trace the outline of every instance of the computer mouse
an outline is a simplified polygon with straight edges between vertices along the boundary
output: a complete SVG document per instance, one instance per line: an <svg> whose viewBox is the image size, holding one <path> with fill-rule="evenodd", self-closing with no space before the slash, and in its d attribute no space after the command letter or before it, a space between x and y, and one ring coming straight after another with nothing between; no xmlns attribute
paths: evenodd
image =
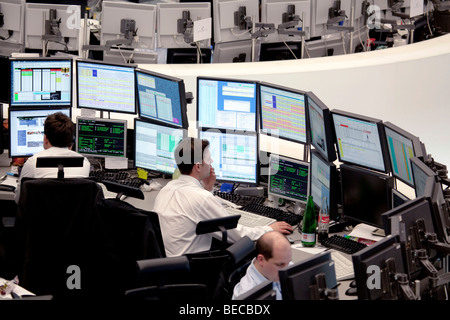
<svg viewBox="0 0 450 320"><path fill-rule="evenodd" d="M357 287L356 280L354 280L350 282L349 287L354 288L356 288Z"/></svg>
<svg viewBox="0 0 450 320"><path fill-rule="evenodd" d="M356 296L357 294L357 289L352 287L351 287L349 288L345 291L345 293L346 295L351 296Z"/></svg>

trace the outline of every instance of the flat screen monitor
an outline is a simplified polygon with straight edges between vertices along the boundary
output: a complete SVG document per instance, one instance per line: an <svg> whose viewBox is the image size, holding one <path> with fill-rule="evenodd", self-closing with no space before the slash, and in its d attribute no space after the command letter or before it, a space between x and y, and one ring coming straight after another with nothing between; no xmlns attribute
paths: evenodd
<svg viewBox="0 0 450 320"><path fill-rule="evenodd" d="M294 33L286 34L285 32L301 30L306 32L305 39L309 39L310 26L311 20L311 11L312 9L310 0L298 0L294 1L282 0L261 0L261 23L273 23L276 31L267 35L262 41L269 42L274 42L300 40L301 36Z"/></svg>
<svg viewBox="0 0 450 320"><path fill-rule="evenodd" d="M411 170L410 159L413 157L420 157L422 156L421 152L422 150L419 138L411 134L389 122L385 122L384 125L386 140L389 152L389 157L392 170L392 175L401 181L414 188L414 182Z"/></svg>
<svg viewBox="0 0 450 320"><path fill-rule="evenodd" d="M305 92L298 90L264 82L261 82L258 89L260 108L259 112L260 116L260 132L269 135L295 142L304 144L308 143L307 116L305 97Z"/></svg>
<svg viewBox="0 0 450 320"><path fill-rule="evenodd" d="M26 109L15 109L9 108L9 116L10 156L11 158L20 157L28 157L43 150L44 150L43 144L44 132L44 123L48 115L58 112L62 112L71 118L71 108L35 109L28 108Z"/></svg>
<svg viewBox="0 0 450 320"><path fill-rule="evenodd" d="M261 43L260 48L259 57L258 61L267 61L290 60L302 59L301 42L299 41L290 41L288 42L281 42Z"/></svg>
<svg viewBox="0 0 450 320"><path fill-rule="evenodd" d="M308 197L310 193L309 177L310 165L308 162L301 161L271 153L269 161L268 194L274 196L296 202L306 203Z"/></svg>
<svg viewBox="0 0 450 320"><path fill-rule="evenodd" d="M252 132L256 132L257 124L257 82L248 80L227 79L221 78L197 77L197 115L198 127L204 129L212 128L215 129L225 129Z"/></svg>
<svg viewBox="0 0 450 320"><path fill-rule="evenodd" d="M174 150L177 145L186 135L186 130L179 128L173 128L163 124L146 121L135 118L134 126L135 134L135 167L153 171L162 174L173 174L177 167L174 156Z"/></svg>
<svg viewBox="0 0 450 320"><path fill-rule="evenodd" d="M411 157L410 160L411 171L413 178L414 184L414 188L416 197L426 196L430 196L434 187L434 183L435 183L438 177L436 172L435 172L430 168L422 161L416 157Z"/></svg>
<svg viewBox="0 0 450 320"><path fill-rule="evenodd" d="M2 80L3 82L2 87L0 90L0 103L8 104L9 105L10 104L11 94L11 71L10 60L9 56L1 55L0 53L0 73L2 76Z"/></svg>
<svg viewBox="0 0 450 320"><path fill-rule="evenodd" d="M377 119L340 110L332 109L332 116L336 141L338 157L341 162L352 164L379 171L386 173L390 172L388 154L382 121Z"/></svg>
<svg viewBox="0 0 450 320"><path fill-rule="evenodd" d="M108 1L102 1L101 32L100 44L110 47L116 47L134 49L138 52L152 52L155 48L156 24L157 6L152 4Z"/></svg>
<svg viewBox="0 0 450 320"><path fill-rule="evenodd" d="M230 183L237 183L243 185L254 186L259 184L259 155L258 138L257 134L248 134L225 132L211 130L199 132L199 138L208 140L210 144L210 150L213 161L212 165L214 169L217 180Z"/></svg>
<svg viewBox="0 0 450 320"><path fill-rule="evenodd" d="M337 285L335 266L334 262L329 251L327 251L315 255L312 257L295 263L283 269L279 270L280 283L283 300L313 300L311 296L311 286L317 285L316 276L323 273L325 277L325 286L329 289L334 289Z"/></svg>
<svg viewBox="0 0 450 320"><path fill-rule="evenodd" d="M360 300L390 300L398 298L397 294L392 291L392 287L397 286L397 283L392 283L396 273L405 273L405 265L400 242L398 235L390 235L385 238L357 252L352 255L358 298ZM373 280L370 278L374 272L373 270L381 270L380 274L383 278L379 282L378 286L373 285L367 286L368 283L373 284Z"/></svg>
<svg viewBox="0 0 450 320"><path fill-rule="evenodd" d="M308 109L308 119L310 134L311 145L328 161L331 162L335 161L337 158L334 142L332 120L330 110L313 92L307 92L306 96Z"/></svg>
<svg viewBox="0 0 450 320"><path fill-rule="evenodd" d="M240 40L238 41L222 42L214 44L214 49L213 54L212 63L226 63L249 62L256 62L252 58L252 40Z"/></svg>
<svg viewBox="0 0 450 320"><path fill-rule="evenodd" d="M394 178L390 176L366 169L350 165L342 164L340 167L343 214L345 218L351 222L363 223L377 227L382 229L383 225L381 215L385 212L391 209L391 191L394 186Z"/></svg>
<svg viewBox="0 0 450 320"><path fill-rule="evenodd" d="M215 43L222 42L236 41L237 40L251 39L251 34L250 29L252 25L252 22L259 22L259 0L213 0L214 41ZM250 28L248 28L248 21L250 24Z"/></svg>
<svg viewBox="0 0 450 320"><path fill-rule="evenodd" d="M313 195L313 201L316 207L321 208L323 203L325 202L331 219L337 220L337 200L340 195L339 190L339 184L336 166L334 163L326 161L317 150L311 150L310 162L309 177L310 195ZM323 201L324 197L326 201Z"/></svg>
<svg viewBox="0 0 450 320"><path fill-rule="evenodd" d="M127 131L127 120L115 119L94 118L82 117L77 117L76 124L76 151L81 154L88 156L104 158L105 157L126 157Z"/></svg>
<svg viewBox="0 0 450 320"><path fill-rule="evenodd" d="M242 300L246 301L249 300L254 301L259 300L276 300L276 292L273 288L273 282L268 280L267 280L259 284L246 292L235 298L235 300Z"/></svg>
<svg viewBox="0 0 450 320"><path fill-rule="evenodd" d="M28 49L49 50L69 52L78 52L79 46L81 19L81 6L72 4L27 3L25 13L25 47Z"/></svg>
<svg viewBox="0 0 450 320"><path fill-rule="evenodd" d="M406 202L410 200L408 197L396 189L394 187L392 190L392 197L391 208L395 208Z"/></svg>
<svg viewBox="0 0 450 320"><path fill-rule="evenodd" d="M73 62L71 58L61 58L53 57L51 58L11 58L10 63L10 73L11 77L10 94L10 103L11 107L72 107L73 91L72 81L73 77Z"/></svg>
<svg viewBox="0 0 450 320"><path fill-rule="evenodd" d="M168 125L187 129L188 125L185 87L184 80L179 78L173 77L142 69L136 69L137 106L139 117L151 119Z"/></svg>
<svg viewBox="0 0 450 320"><path fill-rule="evenodd" d="M3 120L3 107L0 103L0 154L3 154L5 146L4 139L4 135Z"/></svg>
<svg viewBox="0 0 450 320"><path fill-rule="evenodd" d="M98 61L76 60L77 80L76 78L78 108L83 108L123 113L136 114L135 87L135 67L131 65L124 65L108 63Z"/></svg>
<svg viewBox="0 0 450 320"><path fill-rule="evenodd" d="M193 2L187 3L157 3L158 12L157 10L157 46L161 48L192 48L193 44L197 43L200 48L209 48L211 44L211 38L194 41L197 37L194 32L194 24L201 23L204 28L210 30L212 35L211 3L207 2Z"/></svg>
<svg viewBox="0 0 450 320"><path fill-rule="evenodd" d="M201 63L205 64L211 63L212 55L212 49L208 48L200 48L200 50L190 47L192 48L171 48L167 49L167 53L166 62L168 64L194 64Z"/></svg>
<svg viewBox="0 0 450 320"><path fill-rule="evenodd" d="M24 52L25 46L25 41L24 37L25 33L25 10L26 0L3 0L0 4L0 12L3 17L3 24L0 28L0 37L5 40L1 40L0 54L9 56L13 53Z"/></svg>

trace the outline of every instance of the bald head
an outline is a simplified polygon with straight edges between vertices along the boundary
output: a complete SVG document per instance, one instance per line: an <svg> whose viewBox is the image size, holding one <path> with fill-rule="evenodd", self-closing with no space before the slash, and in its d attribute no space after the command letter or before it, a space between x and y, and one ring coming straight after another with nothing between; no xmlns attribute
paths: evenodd
<svg viewBox="0 0 450 320"><path fill-rule="evenodd" d="M266 260L272 258L274 251L280 250L284 250L288 247L290 251L290 244L284 235L277 231L271 231L262 235L258 240L256 244L256 250L257 254L262 254Z"/></svg>

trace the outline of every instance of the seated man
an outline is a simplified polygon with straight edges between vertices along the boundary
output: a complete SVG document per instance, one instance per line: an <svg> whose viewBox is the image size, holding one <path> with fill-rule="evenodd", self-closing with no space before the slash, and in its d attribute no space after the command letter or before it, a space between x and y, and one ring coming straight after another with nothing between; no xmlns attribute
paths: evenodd
<svg viewBox="0 0 450 320"><path fill-rule="evenodd" d="M56 178L57 176L58 168L36 168L36 159L39 157L81 157L81 155L71 150L70 151L74 134L74 125L71 118L60 112L48 115L44 123L44 135L43 144L44 150L35 154L26 161L21 171L17 187L15 193L15 200L17 204L20 197L20 189L21 179L25 177L36 178ZM78 167L64 168L65 178L78 178L89 177L90 167L90 163L85 157L84 160L83 167Z"/></svg>
<svg viewBox="0 0 450 320"><path fill-rule="evenodd" d="M170 181L159 193L155 200L154 210L159 216L162 234L167 256L179 256L184 254L205 251L211 248L213 236L209 234L197 235L195 231L198 222L223 217L229 216L219 200L212 194L213 187L216 180L214 170L211 166L212 162L208 141L195 138L186 138L179 143L174 152L176 163L181 174L178 179ZM264 227L248 227L238 224L237 228L228 230L228 238L232 243L244 236L256 241L260 236L269 231L275 230L288 234L293 231L292 226L285 222L280 221Z"/></svg>
<svg viewBox="0 0 450 320"><path fill-rule="evenodd" d="M234 287L232 299L234 299L267 280L273 281L273 287L276 293L276 300L282 300L281 290L279 280L279 270L288 266L291 262L292 255L291 246L285 236L278 232L273 231L265 234L256 242L256 256L252 261L247 270L245 276L241 278L240 282Z"/></svg>

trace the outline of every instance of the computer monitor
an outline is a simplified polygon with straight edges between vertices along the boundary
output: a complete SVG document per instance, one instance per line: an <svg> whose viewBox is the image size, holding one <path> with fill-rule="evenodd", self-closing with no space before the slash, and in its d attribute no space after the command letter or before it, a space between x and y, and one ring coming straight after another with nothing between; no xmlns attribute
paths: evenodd
<svg viewBox="0 0 450 320"><path fill-rule="evenodd" d="M296 33L296 31L305 31L304 39L309 39L311 19L311 12L312 8L310 0L297 0L293 1L283 0L261 0L261 23L273 23L276 30L262 39L265 42L284 42L296 40L301 40L301 35Z"/></svg>
<svg viewBox="0 0 450 320"><path fill-rule="evenodd" d="M377 119L340 110L334 109L331 112L332 116L338 156L341 162L352 164L386 173L390 172L390 167L388 158L388 154L382 121Z"/></svg>
<svg viewBox="0 0 450 320"><path fill-rule="evenodd" d="M278 197L292 201L306 204L310 191L309 179L310 163L282 156L272 153L269 158L268 195Z"/></svg>
<svg viewBox="0 0 450 320"><path fill-rule="evenodd" d="M225 129L252 132L256 132L257 128L257 85L257 81L206 77L199 76L197 79L197 119L198 127L205 129L211 128L216 129Z"/></svg>
<svg viewBox="0 0 450 320"><path fill-rule="evenodd" d="M64 107L62 106L72 107L73 93L73 88L72 84L73 78L73 62L71 58L61 57L53 57L49 58L11 58L10 63L10 73L11 77L10 94L10 103L11 107Z"/></svg>
<svg viewBox="0 0 450 320"><path fill-rule="evenodd" d="M352 258L358 297L359 300L391 300L401 298L401 294L398 290L396 274L405 273L405 264L398 235L390 235L377 242L353 254ZM381 278L377 283L374 283L374 272L379 269L379 274Z"/></svg>
<svg viewBox="0 0 450 320"><path fill-rule="evenodd" d="M211 63L212 55L212 48L201 48L199 49L191 47L192 48L171 48L167 49L167 53L166 62L168 64L184 64Z"/></svg>
<svg viewBox="0 0 450 320"><path fill-rule="evenodd" d="M321 208L323 203L322 199L326 198L326 202L330 218L334 220L338 220L337 209L337 201L340 196L339 190L340 190L336 166L334 163L326 161L317 150L311 150L310 161L309 177L310 195L312 195L314 204L319 208Z"/></svg>
<svg viewBox="0 0 450 320"><path fill-rule="evenodd" d="M83 108L132 114L136 114L135 83L135 66L131 65L125 65L102 62L103 61L76 60L77 84L77 94L78 108Z"/></svg>
<svg viewBox="0 0 450 320"><path fill-rule="evenodd" d="M8 104L9 105L10 104L11 94L11 71L10 60L9 56L0 54L0 74L2 75L3 83L2 87L0 90L0 103Z"/></svg>
<svg viewBox="0 0 450 320"><path fill-rule="evenodd" d="M383 213L391 209L391 193L394 186L394 178L390 176L366 169L350 165L342 164L340 166L343 213L344 218L353 223L363 223L380 228L384 228L381 217Z"/></svg>
<svg viewBox="0 0 450 320"><path fill-rule="evenodd" d="M177 145L183 138L187 136L186 131L182 128L173 128L166 125L154 122L146 121L142 119L135 118L134 122L135 140L135 167L144 169L163 174L173 174L177 167L174 156L174 150Z"/></svg>
<svg viewBox="0 0 450 320"><path fill-rule="evenodd" d="M339 21L343 21L340 23L344 26L348 26L350 24L351 14L351 7L354 1L350 0L315 0L315 12L312 8L312 15L314 15L315 13L315 17L312 16L311 23L311 28L310 37L319 37L333 33L341 32L338 30L334 30L328 27L329 22L330 23L335 26L339 25ZM343 11L339 19L330 19L330 11L332 11L335 18L337 18L337 11ZM345 12L345 15L342 14Z"/></svg>
<svg viewBox="0 0 450 320"><path fill-rule="evenodd" d="M304 91L264 82L260 82L258 92L258 98L260 106L259 110L260 118L260 132L262 133L298 143L307 144L309 140L306 117L307 119L307 114L305 98L305 93Z"/></svg>
<svg viewBox="0 0 450 320"><path fill-rule="evenodd" d="M100 45L104 45L108 47L117 47L131 49L136 49L135 51L140 53L151 52L155 49L156 27L157 6L152 4L108 1L102 1L101 30Z"/></svg>
<svg viewBox="0 0 450 320"><path fill-rule="evenodd" d="M430 196L433 191L434 185L438 177L436 172L435 172L422 161L416 157L412 157L409 159L411 168L411 173L413 177L414 184L414 188L416 197L426 196Z"/></svg>
<svg viewBox="0 0 450 320"><path fill-rule="evenodd" d="M249 62L254 62L258 60L252 60L252 40L238 40L240 41L220 42L214 44L214 49L213 54L212 63L226 63Z"/></svg>
<svg viewBox="0 0 450 320"><path fill-rule="evenodd" d="M394 187L392 190L392 197L391 208L395 208L406 202L410 200L408 197L396 189Z"/></svg>
<svg viewBox="0 0 450 320"><path fill-rule="evenodd" d="M0 12L3 18L3 23L0 29L0 36L2 38L0 50L0 54L9 56L13 53L24 52L25 48L25 10L26 0L3 0L0 4Z"/></svg>
<svg viewBox="0 0 450 320"><path fill-rule="evenodd" d="M251 39L251 34L252 22L259 22L259 0L213 0L214 41L215 43Z"/></svg>
<svg viewBox="0 0 450 320"><path fill-rule="evenodd" d="M58 112L62 112L71 118L71 108L56 108L36 109L38 108L17 109L9 108L9 130L10 142L9 155L11 158L20 157L28 157L43 150L44 127L44 123L48 115Z"/></svg>
<svg viewBox="0 0 450 320"><path fill-rule="evenodd" d="M336 274L335 269L335 265L330 252L326 251L317 254L308 259L297 262L283 269L279 270L280 283L283 300L315 300L314 293L316 293L318 285L324 280L325 288L320 288L322 293L325 294L326 290L334 290L337 286ZM321 275L323 276L320 282L316 277Z"/></svg>
<svg viewBox="0 0 450 320"><path fill-rule="evenodd" d="M139 117L151 119L172 126L187 129L188 127L186 94L184 80L182 79L139 68L135 70L137 94L137 106Z"/></svg>
<svg viewBox="0 0 450 320"><path fill-rule="evenodd" d="M113 157L126 157L127 153L127 120L115 119L92 118L84 117L77 117L76 140L76 151L81 154L98 158Z"/></svg>
<svg viewBox="0 0 450 320"><path fill-rule="evenodd" d="M249 133L245 134L241 133L223 132L211 129L209 131L199 131L199 138L208 140L210 144L210 150L213 161L212 165L215 171L217 181L232 183L249 186L257 186L259 182L259 154L258 135L255 133Z"/></svg>
<svg viewBox="0 0 450 320"><path fill-rule="evenodd" d="M4 137L3 120L3 107L0 103L0 154L3 154L5 146L4 143Z"/></svg>
<svg viewBox="0 0 450 320"><path fill-rule="evenodd" d="M401 181L414 188L414 182L410 164L410 158L415 157L423 157L422 150L419 138L411 134L389 122L384 122L384 127L387 143L392 171L392 175Z"/></svg>
<svg viewBox="0 0 450 320"><path fill-rule="evenodd" d="M25 25L25 45L26 49L44 50L44 52L51 50L69 52L78 52L79 48L80 31L81 22L80 18L81 14L81 5L37 3L27 3L25 13L26 24Z"/></svg>
<svg viewBox="0 0 450 320"><path fill-rule="evenodd" d="M329 108L312 92L307 92L306 97L308 109L307 110L308 119L311 145L329 162L334 162L337 158L334 142L333 131L333 127L331 115Z"/></svg>
<svg viewBox="0 0 450 320"><path fill-rule="evenodd" d="M211 3L207 2L191 2L189 3L158 3L157 26L157 46L161 48L192 48L192 45L196 43L199 48L209 48L211 44L211 38L194 41L197 37L198 33L194 31L194 24L199 23L199 21L204 20L200 23L205 23L209 18L209 29L212 35Z"/></svg>
<svg viewBox="0 0 450 320"><path fill-rule="evenodd" d="M249 300L253 301L266 300L276 300L276 292L273 288L273 282L268 280L262 282L246 292L235 298L235 300L247 301Z"/></svg>
<svg viewBox="0 0 450 320"><path fill-rule="evenodd" d="M258 61L267 61L290 60L302 59L301 42L299 41L291 41L289 42L284 42L260 43L260 49Z"/></svg>

